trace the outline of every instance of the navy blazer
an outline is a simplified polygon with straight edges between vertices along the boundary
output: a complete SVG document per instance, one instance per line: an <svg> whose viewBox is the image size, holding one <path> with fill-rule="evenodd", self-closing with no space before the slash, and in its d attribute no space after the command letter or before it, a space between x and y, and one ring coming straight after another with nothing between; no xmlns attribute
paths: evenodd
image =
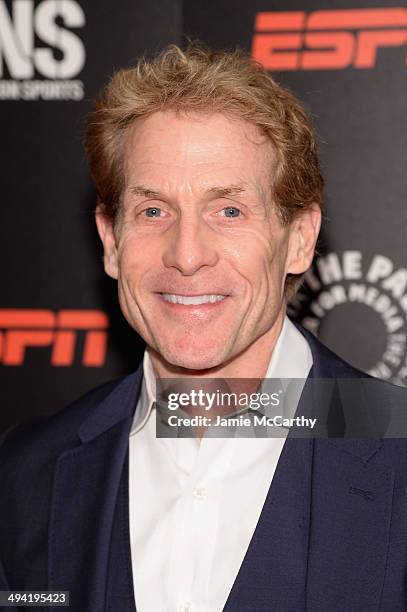
<svg viewBox="0 0 407 612"><path fill-rule="evenodd" d="M257 526L223 612L394 612L407 610L407 439L358 438L298 439L289 437L286 441ZM0 449L0 590L69 590L73 612L135 612L128 521L128 438L142 378L141 365L136 372L116 383L110 383L92 392L54 416L37 418L12 430L6 437ZM352 378L362 375L301 328L312 349L314 363L310 376ZM391 396L395 387L379 382L384 399Z"/></svg>

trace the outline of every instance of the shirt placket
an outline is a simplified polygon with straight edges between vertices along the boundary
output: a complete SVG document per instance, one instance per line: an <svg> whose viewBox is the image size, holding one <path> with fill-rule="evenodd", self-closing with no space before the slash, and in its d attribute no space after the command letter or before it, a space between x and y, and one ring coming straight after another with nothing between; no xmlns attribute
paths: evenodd
<svg viewBox="0 0 407 612"><path fill-rule="evenodd" d="M229 469L231 448L229 440L203 440L200 446L196 440L188 439L184 440L172 440L175 444L181 442L176 450L180 488L180 494L174 515L167 595L169 604L168 611L213 612L209 607L210 585L220 517L219 517L222 483L225 473Z"/></svg>

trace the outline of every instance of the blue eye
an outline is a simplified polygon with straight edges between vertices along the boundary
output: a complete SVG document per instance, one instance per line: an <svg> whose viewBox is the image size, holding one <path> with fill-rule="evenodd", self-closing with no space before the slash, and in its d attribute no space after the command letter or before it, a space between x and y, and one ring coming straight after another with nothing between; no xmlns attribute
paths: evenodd
<svg viewBox="0 0 407 612"><path fill-rule="evenodd" d="M241 212L238 208L234 207L228 207L223 209L227 218L237 218L239 215L240 217Z"/></svg>
<svg viewBox="0 0 407 612"><path fill-rule="evenodd" d="M144 211L147 217L151 218L155 218L160 216L161 214L161 209L155 207L152 207L148 208Z"/></svg>

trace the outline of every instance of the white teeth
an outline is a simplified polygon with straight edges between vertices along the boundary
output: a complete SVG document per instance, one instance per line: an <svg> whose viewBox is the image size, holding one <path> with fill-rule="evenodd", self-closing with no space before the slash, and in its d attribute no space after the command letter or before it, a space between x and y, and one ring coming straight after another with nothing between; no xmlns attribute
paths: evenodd
<svg viewBox="0 0 407 612"><path fill-rule="evenodd" d="M162 295L165 300L174 304L193 305L198 305L208 303L213 303L218 302L224 300L226 296L222 295L212 294L207 295L187 296L163 293Z"/></svg>

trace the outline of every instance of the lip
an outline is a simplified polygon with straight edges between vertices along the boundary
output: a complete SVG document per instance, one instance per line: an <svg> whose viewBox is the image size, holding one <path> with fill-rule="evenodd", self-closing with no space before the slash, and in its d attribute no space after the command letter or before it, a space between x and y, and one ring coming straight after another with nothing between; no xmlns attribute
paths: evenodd
<svg viewBox="0 0 407 612"><path fill-rule="evenodd" d="M191 304L189 305L170 302L164 299L162 293L171 293L174 295L179 295L183 297L194 297L204 295L225 295L220 293L211 293L195 292L183 293L161 292L156 294L161 303L166 306L174 312L180 313L197 314L203 314L220 308L229 301L230 295L226 295L223 300L215 302L208 302L201 304Z"/></svg>
<svg viewBox="0 0 407 612"><path fill-rule="evenodd" d="M229 298L229 294L226 294L219 291L210 291L188 292L175 292L172 290L167 290L169 291L164 290L164 291L157 292L158 295L168 294L177 295L184 297L193 297L205 295L224 295Z"/></svg>

